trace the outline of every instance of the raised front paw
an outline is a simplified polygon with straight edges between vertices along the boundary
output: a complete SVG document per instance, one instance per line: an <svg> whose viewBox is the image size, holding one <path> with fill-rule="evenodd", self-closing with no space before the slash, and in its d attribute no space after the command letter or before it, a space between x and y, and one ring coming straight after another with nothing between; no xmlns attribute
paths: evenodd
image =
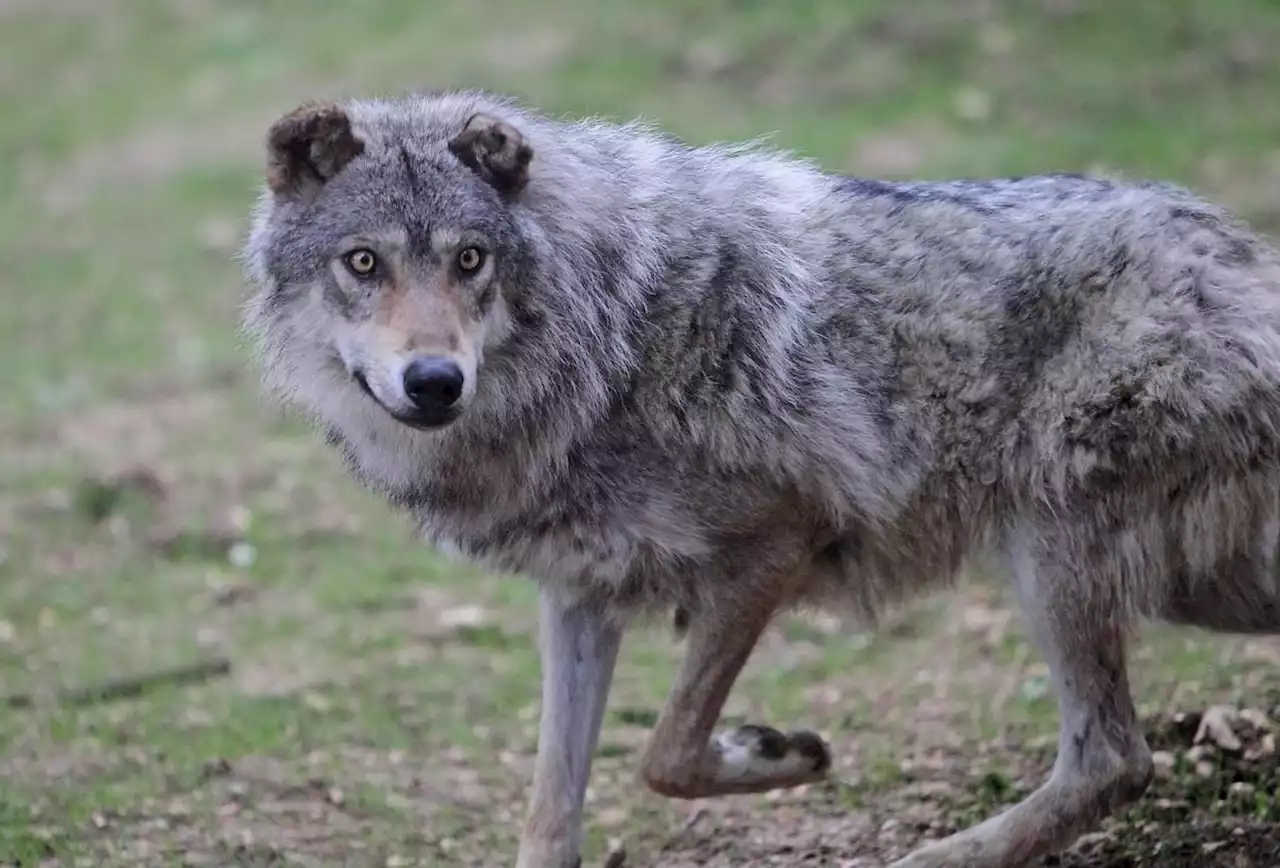
<svg viewBox="0 0 1280 868"><path fill-rule="evenodd" d="M831 755L828 747L818 734L805 730L795 731L785 734L769 726L748 724L719 735L713 743L719 758L718 778L720 782L733 788L754 791L789 787L821 780L831 768Z"/></svg>

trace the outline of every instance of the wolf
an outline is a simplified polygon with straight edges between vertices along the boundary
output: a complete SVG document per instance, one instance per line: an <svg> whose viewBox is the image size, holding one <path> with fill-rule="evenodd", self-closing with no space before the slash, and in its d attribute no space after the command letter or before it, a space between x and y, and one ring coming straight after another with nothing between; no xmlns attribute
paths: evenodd
<svg viewBox="0 0 1280 868"><path fill-rule="evenodd" d="M579 866L585 791L623 631L648 617L678 615L688 648L639 766L648 788L680 800L765 791L824 779L832 760L818 734L754 724L716 733L721 706L757 640L777 614L798 607L839 609L872 624L885 607L946 586L977 556L999 557L1049 671L1060 711L1058 756L1044 783L1017 805L895 861L894 868L1013 868L1060 849L1145 792L1154 771L1126 676L1126 641L1149 619L1252 635L1280 631L1280 253L1232 213L1175 184L1071 175L897 183L846 176L762 144L692 145L644 123L554 117L513 96L454 89L389 98L303 104L266 131L266 178L241 255L252 290L242 317L269 392L312 418L358 479L411 516L423 541L457 557L537 581L540 589L541 721L534 775L516 863L519 868Z"/></svg>

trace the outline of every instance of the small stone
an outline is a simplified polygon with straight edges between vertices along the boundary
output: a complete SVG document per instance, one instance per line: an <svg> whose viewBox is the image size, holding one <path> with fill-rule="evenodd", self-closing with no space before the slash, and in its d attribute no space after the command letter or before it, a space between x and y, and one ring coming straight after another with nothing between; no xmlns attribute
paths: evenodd
<svg viewBox="0 0 1280 868"><path fill-rule="evenodd" d="M1237 752L1243 749L1243 745L1231 726L1239 716L1235 709L1225 706L1212 706L1204 712L1197 732L1193 740L1196 745L1211 742L1226 751Z"/></svg>
<svg viewBox="0 0 1280 868"><path fill-rule="evenodd" d="M1203 745L1198 745L1186 751L1185 757L1188 762L1194 765L1212 755L1212 749Z"/></svg>
<svg viewBox="0 0 1280 868"><path fill-rule="evenodd" d="M473 628L482 626L489 622L489 615L483 607L474 605L466 605L444 610L440 616L440 624L445 627L454 629L461 628Z"/></svg>
<svg viewBox="0 0 1280 868"><path fill-rule="evenodd" d="M1239 712L1240 719L1244 720L1258 730L1267 731L1272 731L1276 729L1276 724L1263 711L1256 709L1245 709Z"/></svg>
<svg viewBox="0 0 1280 868"><path fill-rule="evenodd" d="M629 814L626 810L620 807L611 807L599 811L596 815L597 822L603 827L617 827L623 825L628 818Z"/></svg>
<svg viewBox="0 0 1280 868"><path fill-rule="evenodd" d="M1092 833L1087 833L1078 838L1074 845L1070 848L1072 852L1081 853L1113 840L1114 836L1106 832L1096 832Z"/></svg>
<svg viewBox="0 0 1280 868"><path fill-rule="evenodd" d="M1256 745L1248 750L1245 755L1246 759L1252 761L1272 756L1276 753L1276 735L1273 733L1266 733L1259 741Z"/></svg>
<svg viewBox="0 0 1280 868"><path fill-rule="evenodd" d="M246 542L237 542L230 547L228 551L228 559L231 565L239 569L248 569L257 561L257 552L254 546Z"/></svg>
<svg viewBox="0 0 1280 868"><path fill-rule="evenodd" d="M1030 701L1038 700L1045 697L1049 694L1051 686L1048 678L1041 676L1034 676L1025 680L1020 687L1020 693L1023 699Z"/></svg>

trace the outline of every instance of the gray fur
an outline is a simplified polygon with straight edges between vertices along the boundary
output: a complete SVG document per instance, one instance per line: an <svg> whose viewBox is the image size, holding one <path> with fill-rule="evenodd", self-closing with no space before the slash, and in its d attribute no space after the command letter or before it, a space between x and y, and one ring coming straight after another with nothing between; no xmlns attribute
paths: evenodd
<svg viewBox="0 0 1280 868"><path fill-rule="evenodd" d="M360 149L312 198L265 191L244 254L256 291L244 314L271 387L315 417L361 479L415 516L426 541L495 569L524 573L569 602L616 621L676 607L697 623L731 618L743 598L844 607L871 621L885 605L948 583L970 558L991 548L1012 558L1023 602L1059 684L1065 739L1086 731L1091 741L1028 803L971 831L964 859L946 842L903 865L1003 865L1062 844L1100 818L1093 807L1131 797L1149 764L1123 680L1123 632L1144 617L1233 631L1280 632L1277 535L1280 519L1280 254L1223 210L1175 186L1063 176L983 181L892 183L843 177L759 147L691 147L642 125L557 121L495 95L465 92L345 105ZM445 248L424 238L475 230L492 246L492 270L474 296L452 295L473 348L466 408L449 427L425 432L398 423L354 383L352 358L374 369L369 385L390 393L402 355L349 337L368 313L331 264L338 242L353 233L400 233L411 294L433 284ZM449 148L477 112L517 131L532 154L523 177L501 187ZM1045 833L1031 826L1075 797L1089 802Z"/></svg>

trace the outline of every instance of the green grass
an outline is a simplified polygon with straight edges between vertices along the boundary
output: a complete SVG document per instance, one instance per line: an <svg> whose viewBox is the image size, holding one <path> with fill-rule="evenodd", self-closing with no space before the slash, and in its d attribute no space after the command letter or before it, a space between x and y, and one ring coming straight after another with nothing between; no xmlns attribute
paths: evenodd
<svg viewBox="0 0 1280 868"><path fill-rule="evenodd" d="M551 112L646 117L695 142L770 136L830 167L868 175L931 177L1086 170L1161 177L1189 184L1280 234L1280 5L1273 0L761 0L499 3L495 1L0 3L0 694L28 703L0 713L0 865L491 865L510 864L536 741L538 664L532 648L534 589L441 562L411 542L408 525L343 477L337 462L296 422L263 405L234 321L244 290L233 254L262 171L261 137L271 119L313 95L394 93L418 87L485 86L522 94ZM630 638L621 664L594 783L587 860L599 858L608 838L625 838L635 864L843 864L985 816L1036 783L1051 761L1054 713L1042 669L998 590L977 584L904 613L884 634L868 636L812 619L781 623L757 653L726 710L729 719L815 726L833 740L838 783L768 798L742 798L691 808L644 794L634 783L636 757L680 653L660 630ZM1198 709L1215 701L1262 707L1274 692L1279 645L1152 630L1136 653L1135 675L1145 710ZM1248 859L1250 822L1277 817L1274 767L1216 773L1206 784L1185 769L1159 793L1187 792L1195 807L1187 826L1210 837L1233 823L1245 829L1212 858ZM202 684L145 689L140 696L84 706L58 701L59 692L206 659L228 658L232 672ZM1116 826L1118 844L1088 864L1151 856L1138 822ZM1255 790L1221 799L1222 774L1245 775ZM116 479L141 468L155 475L155 486ZM824 846L833 863L803 862Z"/></svg>

